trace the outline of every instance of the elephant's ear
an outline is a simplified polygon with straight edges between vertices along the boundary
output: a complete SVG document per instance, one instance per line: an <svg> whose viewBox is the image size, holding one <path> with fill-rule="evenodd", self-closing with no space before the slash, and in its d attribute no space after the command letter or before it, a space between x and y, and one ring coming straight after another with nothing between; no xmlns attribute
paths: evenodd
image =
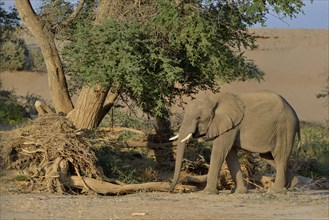
<svg viewBox="0 0 329 220"><path fill-rule="evenodd" d="M213 138L218 136L233 128L239 124L242 120L244 115L244 105L242 101L235 95L230 93L225 93L220 95L218 102L214 111L213 119L210 121L207 132L206 136L209 138Z"/></svg>

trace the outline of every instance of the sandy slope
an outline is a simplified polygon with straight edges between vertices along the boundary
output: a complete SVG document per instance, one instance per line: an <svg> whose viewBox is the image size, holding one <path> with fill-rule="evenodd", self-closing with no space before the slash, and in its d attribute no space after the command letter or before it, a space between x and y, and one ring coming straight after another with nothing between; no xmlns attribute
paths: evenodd
<svg viewBox="0 0 329 220"><path fill-rule="evenodd" d="M51 99L50 92L48 84L47 74L45 73L21 71L23 72L1 72L0 74L0 78L2 81L2 86L3 88L8 90L12 90L18 95L22 95L24 96L28 94L33 94L42 96L44 99L49 100Z"/></svg>
<svg viewBox="0 0 329 220"><path fill-rule="evenodd" d="M258 39L260 48L247 52L248 57L254 60L258 67L266 73L265 80L261 82L237 82L227 85L222 86L222 91L229 91L239 93L264 89L269 89L277 92L285 97L292 105L296 110L301 120L314 121L323 121L329 118L329 109L325 105L325 99L316 99L316 94L320 92L324 89L329 69L329 51L328 47L329 43L329 30L287 29L254 29L255 33L262 37ZM46 74L25 72L0 73L4 88L13 89L19 94L23 95L28 92L41 95L46 99L50 99Z"/></svg>
<svg viewBox="0 0 329 220"><path fill-rule="evenodd" d="M265 38L258 38L259 48L255 50L247 52L248 57L254 60L257 66L265 72L265 79L261 82L237 82L221 87L225 91L241 92L254 91L264 89L269 89L277 92L285 97L296 110L301 120L316 121L323 121L329 118L329 109L325 105L325 99L316 99L316 94L321 92L324 88L326 84L326 77L328 77L329 72L329 30L279 29L256 29L256 34Z"/></svg>

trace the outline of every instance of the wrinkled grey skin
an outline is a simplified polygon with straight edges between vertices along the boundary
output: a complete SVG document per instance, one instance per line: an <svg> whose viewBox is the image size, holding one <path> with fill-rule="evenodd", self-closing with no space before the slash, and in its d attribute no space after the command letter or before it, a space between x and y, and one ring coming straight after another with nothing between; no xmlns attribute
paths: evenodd
<svg viewBox="0 0 329 220"><path fill-rule="evenodd" d="M235 95L231 93L222 93L193 100L186 108L184 118L179 131L175 168L173 179L169 190L172 191L177 183L179 178L185 146L188 141L183 139L192 132L193 138L204 136L208 139L212 139L213 143L209 171L207 177L207 184L204 192L211 194L218 193L217 188L217 184L219 171L225 159L236 186L234 190L237 193L246 193L247 189L244 183L237 154L237 149L241 148L248 151L258 153L272 165L276 168L276 176L274 184L270 191L275 192L283 192L288 183L286 179L287 169L287 163L293 147L296 134L300 140L299 120L296 113L286 100L275 93L269 91L250 93Z"/></svg>

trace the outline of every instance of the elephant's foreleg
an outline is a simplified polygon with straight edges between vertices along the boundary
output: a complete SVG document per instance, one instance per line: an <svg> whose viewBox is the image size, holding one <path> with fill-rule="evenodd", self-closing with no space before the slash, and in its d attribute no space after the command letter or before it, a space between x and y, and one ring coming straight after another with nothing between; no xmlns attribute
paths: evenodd
<svg viewBox="0 0 329 220"><path fill-rule="evenodd" d="M247 193L247 188L244 183L243 176L242 172L240 168L240 164L238 159L237 150L233 147L229 152L226 158L226 161L230 172L234 182L235 182L235 187L233 190L234 193Z"/></svg>
<svg viewBox="0 0 329 220"><path fill-rule="evenodd" d="M217 187L218 177L219 172L222 165L228 153L231 149L233 145L236 136L237 130L238 129L233 129L216 138L213 142L212 152L211 154L210 165L207 177L207 183L206 187L204 191L210 194L214 194L218 193Z"/></svg>

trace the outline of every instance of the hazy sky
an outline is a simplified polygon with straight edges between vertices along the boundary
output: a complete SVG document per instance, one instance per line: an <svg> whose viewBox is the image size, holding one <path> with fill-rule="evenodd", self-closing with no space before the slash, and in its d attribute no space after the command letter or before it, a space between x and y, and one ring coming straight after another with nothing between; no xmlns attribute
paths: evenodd
<svg viewBox="0 0 329 220"><path fill-rule="evenodd" d="M283 21L277 18L277 16L273 14L273 15L269 14L268 19L266 25L267 28L308 28L325 29L329 29L329 0L314 0L311 5L311 0L304 0L305 5L304 10L304 14L299 14L294 20L286 19ZM1 2L5 2L6 8L14 5L14 0L1 0ZM41 5L42 0L30 0L35 8ZM76 0L71 1L76 2Z"/></svg>

